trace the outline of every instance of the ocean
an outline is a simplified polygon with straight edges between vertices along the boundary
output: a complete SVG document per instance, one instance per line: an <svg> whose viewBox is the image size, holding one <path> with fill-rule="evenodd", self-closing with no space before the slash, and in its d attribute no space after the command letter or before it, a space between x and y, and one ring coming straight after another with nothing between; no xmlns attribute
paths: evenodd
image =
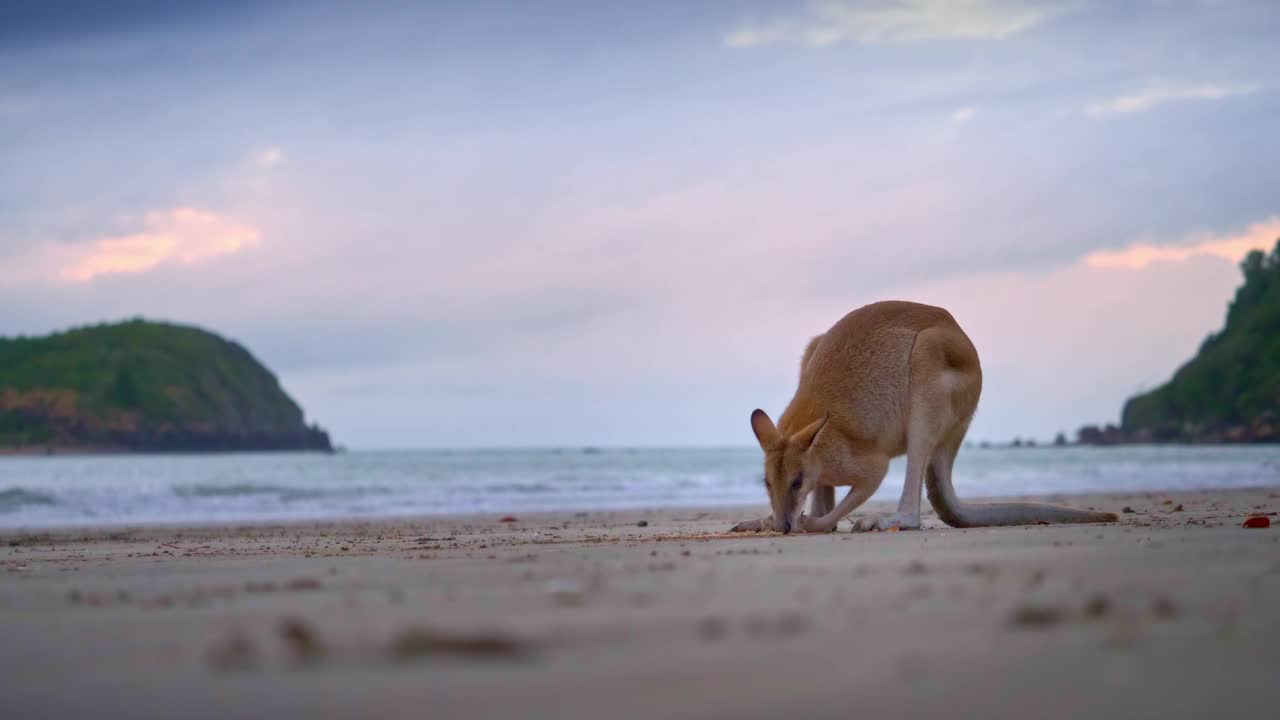
<svg viewBox="0 0 1280 720"><path fill-rule="evenodd" d="M92 456L0 457L0 528L221 523L458 514L503 514L529 511L756 505L766 512L760 450L752 448L660 449L587 449L556 450L358 451L336 454L122 455ZM1280 485L1280 446L1129 446L1111 447L966 448L961 451L955 471L956 486L962 498L1103 491L1154 491ZM875 499L896 499L901 489L905 461L896 459Z"/></svg>

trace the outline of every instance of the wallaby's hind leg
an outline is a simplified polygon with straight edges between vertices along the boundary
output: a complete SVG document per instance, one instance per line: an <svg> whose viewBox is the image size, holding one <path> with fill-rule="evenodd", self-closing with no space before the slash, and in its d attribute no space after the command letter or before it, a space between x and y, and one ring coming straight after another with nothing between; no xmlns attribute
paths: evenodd
<svg viewBox="0 0 1280 720"><path fill-rule="evenodd" d="M963 527L961 520L954 510L958 503L952 483L952 472L955 459L962 444L970 421L966 420L948 437L937 447L926 473L926 489L931 504L940 519L947 524L954 527Z"/></svg>
<svg viewBox="0 0 1280 720"><path fill-rule="evenodd" d="M858 532L919 529L921 493L925 470L934 444L934 435L928 432L926 427L909 435L907 467L903 490L897 512L886 514L875 514L864 516L854 522L853 532Z"/></svg>
<svg viewBox="0 0 1280 720"><path fill-rule="evenodd" d="M938 447L967 420L956 412L970 403L977 404L971 378L961 367L963 363L957 356L954 337L947 332L928 329L917 334L909 359L910 393L906 423L907 437L907 467L903 490L897 512L860 518L854 525L854 532L899 529L919 529L921 496L926 472Z"/></svg>
<svg viewBox="0 0 1280 720"><path fill-rule="evenodd" d="M897 511L889 514L873 514L858 519L854 524L853 532L919 529L921 525L920 516L921 495L927 467L947 424L952 421L948 410L929 398L930 392L923 392L911 409L912 418L908 426L907 469L902 493Z"/></svg>

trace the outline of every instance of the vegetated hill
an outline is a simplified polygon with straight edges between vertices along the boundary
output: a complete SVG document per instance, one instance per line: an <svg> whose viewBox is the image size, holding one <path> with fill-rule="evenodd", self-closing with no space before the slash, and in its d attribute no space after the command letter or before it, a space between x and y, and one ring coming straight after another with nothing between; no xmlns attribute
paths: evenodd
<svg viewBox="0 0 1280 720"><path fill-rule="evenodd" d="M1205 339L1196 356L1177 370L1170 381L1152 391L1129 399L1123 408L1121 428L1082 428L1080 442L1280 442L1280 239L1269 255L1255 249L1241 263L1244 279L1228 309L1224 328Z"/></svg>
<svg viewBox="0 0 1280 720"><path fill-rule="evenodd" d="M301 408L282 390L276 377L240 345L198 328L139 320L80 328L38 338L0 338L0 448L167 451L294 450L332 450L328 435L318 427L306 425Z"/></svg>

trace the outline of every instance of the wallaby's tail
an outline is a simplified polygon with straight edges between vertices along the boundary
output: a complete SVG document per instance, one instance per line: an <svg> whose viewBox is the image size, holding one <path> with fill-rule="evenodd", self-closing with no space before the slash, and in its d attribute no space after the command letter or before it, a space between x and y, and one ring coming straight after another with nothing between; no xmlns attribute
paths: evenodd
<svg viewBox="0 0 1280 720"><path fill-rule="evenodd" d="M951 484L938 476L931 464L927 471L926 482L928 497L940 519L952 527L962 528L996 526L1024 525L1044 523L1093 523L1112 522L1118 519L1114 513L1081 510L1045 504L1029 503L964 503L958 499Z"/></svg>

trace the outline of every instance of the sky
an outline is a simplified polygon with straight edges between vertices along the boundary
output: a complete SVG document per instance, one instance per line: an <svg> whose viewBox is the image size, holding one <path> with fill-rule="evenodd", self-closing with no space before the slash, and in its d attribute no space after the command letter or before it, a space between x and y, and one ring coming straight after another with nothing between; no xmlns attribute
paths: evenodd
<svg viewBox="0 0 1280 720"><path fill-rule="evenodd" d="M975 342L984 366L984 393L969 439L1048 438L1086 423L1116 421L1125 397L1160 384L1222 323L1244 253L1280 238L1280 7L1268 1L955 0L396 2L87 2L21 0L0 4L0 335L34 334L133 315L199 325L246 344L336 442L355 448L617 445L752 445L748 415L757 406L779 415L794 390L802 347L847 312L874 300L905 299L946 306Z"/></svg>

